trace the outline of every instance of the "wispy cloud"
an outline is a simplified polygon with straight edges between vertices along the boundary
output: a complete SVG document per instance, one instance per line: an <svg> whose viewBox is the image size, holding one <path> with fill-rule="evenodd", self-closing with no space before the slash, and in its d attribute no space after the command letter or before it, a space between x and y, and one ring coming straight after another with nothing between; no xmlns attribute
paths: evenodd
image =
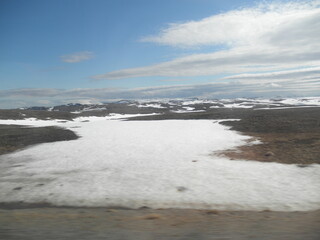
<svg viewBox="0 0 320 240"><path fill-rule="evenodd" d="M63 62L71 63L75 63L85 61L93 58L94 56L93 52L88 51L84 51L82 52L78 52L70 54L64 55L60 57Z"/></svg>
<svg viewBox="0 0 320 240"><path fill-rule="evenodd" d="M263 97L286 96L317 96L320 91L320 68L303 69L269 73L247 74L236 75L221 79L212 83L204 84L188 84L175 86L171 85L156 87L149 87L129 89L110 88L92 89L72 89L68 90L60 89L20 89L4 90L0 91L0 107L18 107L38 105L43 105L45 99L48 106L52 105L81 102L91 102L91 103L123 99L148 99L171 98L188 98L192 97L207 98L224 98L247 97Z"/></svg>
<svg viewBox="0 0 320 240"><path fill-rule="evenodd" d="M221 74L240 74L254 72L277 71L301 67L320 66L320 1L314 1L298 2L274 3L261 4L255 7L231 11L206 18L199 21L192 21L180 24L171 24L157 35L146 37L142 40L175 47L194 47L224 45L225 50L201 54L196 54L174 59L170 61L144 67L123 69L94 76L93 79L117 79L152 76L180 77L187 76L199 76Z"/></svg>
<svg viewBox="0 0 320 240"><path fill-rule="evenodd" d="M51 97L56 96L62 92L64 90L59 89L47 88L20 88L20 89L0 90L0 98L3 97L28 97L32 98L37 97L45 97L43 96Z"/></svg>
<svg viewBox="0 0 320 240"><path fill-rule="evenodd" d="M162 79L158 81L165 82L183 82L190 81L193 79L181 78L177 79L173 78L171 79Z"/></svg>
<svg viewBox="0 0 320 240"><path fill-rule="evenodd" d="M302 79L305 83L307 80L315 80L320 79L320 67L310 67L312 68L307 68L291 70L275 72L249 74L246 74L234 75L223 78L224 79L240 81L248 83L257 83L268 82L271 80L275 82L290 81L302 81Z"/></svg>

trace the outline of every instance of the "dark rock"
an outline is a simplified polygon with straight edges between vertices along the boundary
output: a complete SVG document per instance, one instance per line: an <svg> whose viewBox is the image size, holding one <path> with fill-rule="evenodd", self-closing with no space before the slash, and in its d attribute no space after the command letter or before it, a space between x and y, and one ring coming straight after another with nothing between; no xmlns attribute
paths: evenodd
<svg viewBox="0 0 320 240"><path fill-rule="evenodd" d="M274 156L274 153L270 151L269 151L265 153L265 156L268 157Z"/></svg>
<svg viewBox="0 0 320 240"><path fill-rule="evenodd" d="M177 189L178 190L176 191L183 192L189 189L187 189L187 188L182 186L178 186Z"/></svg>

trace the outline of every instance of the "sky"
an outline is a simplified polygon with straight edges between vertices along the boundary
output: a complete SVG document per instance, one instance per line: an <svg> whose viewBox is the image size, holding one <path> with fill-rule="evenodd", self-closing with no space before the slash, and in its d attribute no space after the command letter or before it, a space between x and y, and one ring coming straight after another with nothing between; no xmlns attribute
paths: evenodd
<svg viewBox="0 0 320 240"><path fill-rule="evenodd" d="M205 0L69 0L0 0L0 108L11 108L29 106L49 106L70 103L96 103L124 99L201 98L273 97L319 96L320 90L320 1L266 1L236 0L227 1Z"/></svg>

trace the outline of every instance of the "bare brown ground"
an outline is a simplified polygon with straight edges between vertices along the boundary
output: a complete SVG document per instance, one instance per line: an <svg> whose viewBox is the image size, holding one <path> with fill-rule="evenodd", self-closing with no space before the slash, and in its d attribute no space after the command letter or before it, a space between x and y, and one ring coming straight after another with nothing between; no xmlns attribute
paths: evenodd
<svg viewBox="0 0 320 240"><path fill-rule="evenodd" d="M245 135L249 135L261 141L261 144L251 144L239 147L239 148L226 151L219 153L226 156L231 159L239 159L252 160L266 162L276 162L290 164L298 164L302 167L307 164L320 163L320 133L316 132L307 132L303 133L244 133Z"/></svg>

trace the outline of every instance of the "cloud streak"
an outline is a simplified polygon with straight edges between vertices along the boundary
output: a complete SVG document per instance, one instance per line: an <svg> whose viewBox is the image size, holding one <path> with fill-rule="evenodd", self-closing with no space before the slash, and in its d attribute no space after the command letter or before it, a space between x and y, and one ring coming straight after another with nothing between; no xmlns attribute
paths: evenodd
<svg viewBox="0 0 320 240"><path fill-rule="evenodd" d="M94 56L93 52L88 51L84 51L82 52L78 52L61 56L60 57L61 61L68 63L75 63L84 61L92 59Z"/></svg>
<svg viewBox="0 0 320 240"><path fill-rule="evenodd" d="M93 103L123 99L150 99L173 98L190 98L194 97L203 98L223 98L246 97L273 97L277 95L288 96L317 96L320 91L320 67L304 69L276 72L271 73L245 74L236 75L220 79L220 82L216 82L205 84L189 84L172 86L172 85L156 87L149 87L129 89L106 88L96 89L73 89L69 90L59 89L20 89L4 90L0 91L0 107L18 107L39 105L43 105L44 100L48 101L47 105L49 106L61 104L82 102L89 102Z"/></svg>
<svg viewBox="0 0 320 240"><path fill-rule="evenodd" d="M222 74L241 74L253 72L278 71L295 68L320 66L320 1L316 1L300 2L278 3L261 4L255 7L228 12L216 15L197 21L192 21L180 24L172 24L155 36L146 37L142 40L174 47L195 47L223 45L228 49L204 54L194 54L153 65L136 68L128 68L93 76L92 78L97 80L108 79L119 79L156 76L175 77L200 76Z"/></svg>
<svg viewBox="0 0 320 240"><path fill-rule="evenodd" d="M229 76L222 79L224 79L241 81L249 83L254 83L254 81L258 83L267 82L271 81L272 80L276 82L287 81L301 81L299 80L306 82L309 80L315 80L320 79L320 67L315 67L311 68L306 68L302 69L285 71L275 72L262 73L250 74L244 74Z"/></svg>

